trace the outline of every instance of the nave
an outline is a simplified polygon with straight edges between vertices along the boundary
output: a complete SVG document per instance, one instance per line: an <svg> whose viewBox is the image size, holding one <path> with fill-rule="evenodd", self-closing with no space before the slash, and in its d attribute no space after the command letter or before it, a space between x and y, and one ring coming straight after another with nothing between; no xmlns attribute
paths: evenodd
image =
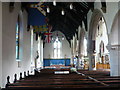
<svg viewBox="0 0 120 90"><path fill-rule="evenodd" d="M119 90L120 86L119 87L120 83L120 77L111 77L109 74L111 73L108 71L92 71L84 70L80 70L76 72L71 72L70 69L43 69L39 72L35 71L35 75L30 75L20 80L15 81L15 83L8 83L6 89L2 89L5 90L16 90L21 89L19 90L23 89L21 90L32 89L36 90L41 89L63 89L67 88L71 89L71 88L84 90L85 89L92 89L94 90L98 89L107 90ZM66 72L69 71L69 73L60 74L60 73L55 74L55 72Z"/></svg>
<svg viewBox="0 0 120 90"><path fill-rule="evenodd" d="M44 89L49 88L56 89L61 88L59 89L66 88L79 88L84 89L93 88L97 89L99 88L103 89L104 88L109 90L112 88L116 90L120 84L119 80L120 74L120 44L119 39L120 27L119 23L120 17L120 2L111 2L108 0L90 0L93 2L89 2L86 0L79 0L75 2L66 2L70 0L63 0L63 2L59 2L56 0L49 0L52 2L47 2L43 0L43 2L32 0L35 2L4 2L0 1L0 89L5 89L7 83L7 89L27 89L25 88L32 89ZM66 74L58 75L52 73L56 70L66 68L65 73L69 73L68 72L71 66L75 66L78 71L79 72ZM36 75L31 75L37 68L41 72ZM97 69L99 71L93 71ZM109 71L103 71L107 69ZM58 72L63 74L64 72Z"/></svg>

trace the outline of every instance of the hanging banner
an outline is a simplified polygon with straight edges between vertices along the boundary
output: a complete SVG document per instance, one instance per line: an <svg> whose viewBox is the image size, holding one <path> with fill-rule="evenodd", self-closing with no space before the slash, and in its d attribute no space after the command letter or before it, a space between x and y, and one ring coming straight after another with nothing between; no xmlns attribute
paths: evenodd
<svg viewBox="0 0 120 90"><path fill-rule="evenodd" d="M40 26L33 26L34 30L34 33L38 32L45 33L48 31L48 26L46 25L42 25Z"/></svg>
<svg viewBox="0 0 120 90"><path fill-rule="evenodd" d="M39 27L47 24L46 21L46 13L45 9L46 11L46 7L45 3L41 2L37 3L29 3L28 10L28 25L36 26L40 26ZM38 30L38 29L37 28L37 30Z"/></svg>

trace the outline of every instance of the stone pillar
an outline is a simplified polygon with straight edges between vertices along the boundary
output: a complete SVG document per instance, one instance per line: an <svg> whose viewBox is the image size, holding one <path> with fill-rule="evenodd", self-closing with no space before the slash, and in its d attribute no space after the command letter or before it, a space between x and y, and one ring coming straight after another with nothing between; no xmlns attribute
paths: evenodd
<svg viewBox="0 0 120 90"><path fill-rule="evenodd" d="M40 63L41 57L40 59L41 55L40 56L41 52L41 47L40 49L41 45L40 46L41 41L40 43L41 37L38 36L38 41L37 42L38 46L37 44L38 48L38 56L39 56L37 60L37 68L40 68Z"/></svg>
<svg viewBox="0 0 120 90"><path fill-rule="evenodd" d="M74 64L74 60L75 52L75 36L73 36L72 46L73 44L72 49L72 63L70 64Z"/></svg>
<svg viewBox="0 0 120 90"><path fill-rule="evenodd" d="M110 75L113 76L120 76L120 45L111 45L107 46L107 47L110 53Z"/></svg>
<svg viewBox="0 0 120 90"><path fill-rule="evenodd" d="M77 65L77 69L79 69L80 65L80 43L79 42L80 42L78 38L78 55Z"/></svg>
<svg viewBox="0 0 120 90"><path fill-rule="evenodd" d="M88 51L89 63L89 70L93 70L93 66L92 68L93 63L92 65L93 52L94 51L90 50Z"/></svg>
<svg viewBox="0 0 120 90"><path fill-rule="evenodd" d="M84 58L83 51L83 42L82 38L79 38L79 42L78 53L78 59L77 63L78 61L77 65L78 67L77 68L79 69L83 69L82 65L84 61L83 58Z"/></svg>

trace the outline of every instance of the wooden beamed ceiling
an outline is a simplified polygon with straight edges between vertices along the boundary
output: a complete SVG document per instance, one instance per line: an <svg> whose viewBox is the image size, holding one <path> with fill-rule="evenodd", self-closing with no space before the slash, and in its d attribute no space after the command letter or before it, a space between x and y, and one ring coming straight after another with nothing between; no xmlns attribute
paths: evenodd
<svg viewBox="0 0 120 90"><path fill-rule="evenodd" d="M45 2L45 5L49 7L50 9L50 13L47 13L46 17L47 17L49 21L48 24L52 25L52 33L53 31L57 31L57 30L62 32L62 34L63 32L69 42L78 31L75 29L78 29L79 25L82 26L82 22L84 22L86 30L87 32L87 14L90 9L93 10L94 8L94 2L56 2L56 6L53 5L53 2ZM65 15L61 15L62 8L65 12ZM28 3L22 3L22 6L25 6L23 7L27 6ZM73 6L73 9L70 9L70 4L74 5Z"/></svg>
<svg viewBox="0 0 120 90"><path fill-rule="evenodd" d="M51 3L47 3L47 4L50 8L50 13L47 14L47 16L49 19L49 25L50 23L53 27L52 31L54 31L58 30L64 33L67 39L70 40L72 39L73 35L75 35L76 31L77 33L76 28L77 30L79 25L82 26L82 21L84 22L86 30L87 30L87 14L90 9L94 8L94 2L61 2L57 2L57 5L55 6L54 7L52 1ZM61 15L62 8L65 12L65 15ZM71 11L70 6L71 3L72 3L73 7L73 8Z"/></svg>

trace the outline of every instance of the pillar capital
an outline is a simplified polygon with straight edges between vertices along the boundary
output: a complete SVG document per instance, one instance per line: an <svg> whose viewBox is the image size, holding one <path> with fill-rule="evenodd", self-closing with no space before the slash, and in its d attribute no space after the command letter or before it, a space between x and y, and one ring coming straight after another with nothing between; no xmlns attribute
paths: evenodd
<svg viewBox="0 0 120 90"><path fill-rule="evenodd" d="M120 50L120 45L108 45L106 46L109 51L112 50Z"/></svg>

